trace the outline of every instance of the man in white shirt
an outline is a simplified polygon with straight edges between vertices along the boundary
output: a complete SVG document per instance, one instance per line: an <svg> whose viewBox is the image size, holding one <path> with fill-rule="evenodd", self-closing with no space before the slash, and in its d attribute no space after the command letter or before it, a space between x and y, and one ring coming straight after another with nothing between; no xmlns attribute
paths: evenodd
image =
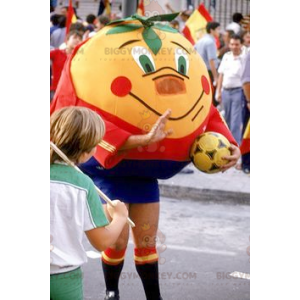
<svg viewBox="0 0 300 300"><path fill-rule="evenodd" d="M235 34L237 34L241 35L242 31L241 23L243 19L243 15L240 13L234 13L232 17L232 21L226 28L226 30L233 30Z"/></svg>
<svg viewBox="0 0 300 300"><path fill-rule="evenodd" d="M242 83L241 79L244 63L245 56L245 52L242 48L242 38L238 35L233 35L230 40L229 46L231 51L226 53L223 58L218 71L219 75L216 96L216 100L220 103L222 102L225 112L225 119L236 141L240 144L242 136L242 112L243 102L244 96L242 88Z"/></svg>

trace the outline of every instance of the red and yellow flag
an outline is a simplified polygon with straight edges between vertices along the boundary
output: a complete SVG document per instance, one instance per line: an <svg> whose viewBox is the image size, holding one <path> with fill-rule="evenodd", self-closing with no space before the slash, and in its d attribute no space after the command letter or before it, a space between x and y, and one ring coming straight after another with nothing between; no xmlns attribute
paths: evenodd
<svg viewBox="0 0 300 300"><path fill-rule="evenodd" d="M203 3L197 8L199 9L195 10L188 20L187 19L186 25L183 31L183 35L194 45L205 33L206 35L206 24L209 22L213 21L213 19L209 13L206 9Z"/></svg>
<svg viewBox="0 0 300 300"><path fill-rule="evenodd" d="M72 3L72 0L69 0L68 12L67 16L66 25L66 34L68 34L70 30L70 27L72 23L76 23L77 19L77 18L74 11Z"/></svg>
<svg viewBox="0 0 300 300"><path fill-rule="evenodd" d="M240 150L242 155L248 153L250 153L250 119L249 121L246 128L245 133L244 131L243 139L240 146Z"/></svg>
<svg viewBox="0 0 300 300"><path fill-rule="evenodd" d="M145 13L144 0L140 0L139 3L139 4L138 8L137 13L142 16L145 16Z"/></svg>

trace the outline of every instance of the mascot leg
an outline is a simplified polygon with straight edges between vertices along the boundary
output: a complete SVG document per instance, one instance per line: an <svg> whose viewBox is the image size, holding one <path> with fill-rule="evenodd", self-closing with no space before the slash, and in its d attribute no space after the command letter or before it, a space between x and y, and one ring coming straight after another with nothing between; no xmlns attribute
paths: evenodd
<svg viewBox="0 0 300 300"><path fill-rule="evenodd" d="M115 245L114 245L102 252L102 265L106 286L106 295L105 300L119 300L119 288L118 290L119 279L123 268L126 250L128 242L129 236L129 227L130 226L126 225L123 230L120 236Z"/></svg>
<svg viewBox="0 0 300 300"><path fill-rule="evenodd" d="M134 220L136 227L132 229L135 246L135 253L134 258L136 266L136 269L142 281L147 300L158 300L162 299L160 295L158 263L158 255L156 249L156 239L159 215L159 202L155 203L139 204L131 204L130 211L130 217Z"/></svg>

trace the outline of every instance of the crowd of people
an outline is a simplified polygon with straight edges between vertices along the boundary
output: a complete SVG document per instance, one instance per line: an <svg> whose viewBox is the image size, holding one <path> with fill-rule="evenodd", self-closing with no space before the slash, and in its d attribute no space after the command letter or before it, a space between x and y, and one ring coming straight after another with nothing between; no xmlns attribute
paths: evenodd
<svg viewBox="0 0 300 300"><path fill-rule="evenodd" d="M243 72L245 68L246 57L250 54L250 32L249 28L243 29L242 25L243 17L242 13L234 13L232 17L232 21L226 28L226 30L220 35L220 23L216 22L208 22L206 28L206 34L195 44L195 49L203 59L205 63L209 73L213 89L213 99L214 103L222 112L228 126L239 145L241 144L244 132L249 120L250 114L250 99L246 98L243 86ZM241 162L235 167L242 170L249 175L250 171L250 159L248 154L246 159L243 155ZM216 40L220 39L220 46L218 49Z"/></svg>

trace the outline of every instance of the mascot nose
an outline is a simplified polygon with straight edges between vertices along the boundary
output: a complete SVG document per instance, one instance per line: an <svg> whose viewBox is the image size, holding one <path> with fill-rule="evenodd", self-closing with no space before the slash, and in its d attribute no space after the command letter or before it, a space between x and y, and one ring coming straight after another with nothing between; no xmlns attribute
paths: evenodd
<svg viewBox="0 0 300 300"><path fill-rule="evenodd" d="M159 95L173 95L186 93L186 87L184 82L182 79L172 76L164 76L159 78L155 79L155 82L156 90Z"/></svg>

